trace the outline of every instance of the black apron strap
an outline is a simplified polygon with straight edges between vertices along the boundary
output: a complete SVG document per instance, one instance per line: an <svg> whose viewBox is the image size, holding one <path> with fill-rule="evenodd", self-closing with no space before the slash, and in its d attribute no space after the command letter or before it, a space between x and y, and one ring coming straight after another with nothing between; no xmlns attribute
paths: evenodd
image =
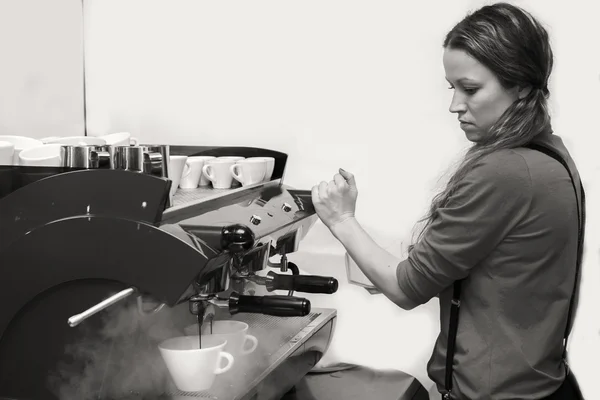
<svg viewBox="0 0 600 400"><path fill-rule="evenodd" d="M446 361L445 382L445 392L442 396L442 400L451 399L453 366L453 362L458 324L461 292L462 280L454 281L451 306L448 337Z"/></svg>
<svg viewBox="0 0 600 400"><path fill-rule="evenodd" d="M578 224L578 242L574 288L571 297L563 343L563 360L566 366L567 376L569 373L569 369L567 361L567 347L568 339L572 323L574 308L577 292L583 252L583 245L585 233L585 193L581 180L579 183L581 196L580 200L577 191L577 187L567 163L561 156L552 150L543 146L536 144L530 144L524 147L539 151L553 158L562 164L569 174L575 193L577 206ZM453 363L458 325L462 280L454 282L453 289L453 294L451 304L446 361L445 382L445 389L442 395L442 400L448 400L452 398Z"/></svg>

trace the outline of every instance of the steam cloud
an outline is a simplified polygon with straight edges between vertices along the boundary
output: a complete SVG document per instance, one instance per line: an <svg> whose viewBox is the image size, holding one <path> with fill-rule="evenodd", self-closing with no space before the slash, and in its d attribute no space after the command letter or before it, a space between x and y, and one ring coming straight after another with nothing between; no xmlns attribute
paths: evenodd
<svg viewBox="0 0 600 400"><path fill-rule="evenodd" d="M81 339L65 347L65 359L49 377L50 388L60 400L95 400L185 398L199 398L192 395L188 396L177 391L158 348L160 342L169 338L185 335L184 328L197 322L196 317L190 313L186 303L173 308L166 307L154 314L143 315L138 310L137 303L128 301L117 304L94 316L77 327L81 332ZM233 368L224 374L217 376L209 392L219 398L229 393L237 392L256 378L269 364L273 344L282 341L283 332L250 325L250 333L257 336L259 343L255 352L245 357L236 357ZM217 310L216 319L228 319L230 314L225 310Z"/></svg>

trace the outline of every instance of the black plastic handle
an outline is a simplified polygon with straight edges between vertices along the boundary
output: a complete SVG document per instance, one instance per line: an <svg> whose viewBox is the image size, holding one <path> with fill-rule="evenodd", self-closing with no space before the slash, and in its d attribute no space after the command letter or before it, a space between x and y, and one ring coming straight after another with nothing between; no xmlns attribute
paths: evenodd
<svg viewBox="0 0 600 400"><path fill-rule="evenodd" d="M229 310L230 314L245 313L257 313L276 316L305 316L309 314L311 309L311 304L308 299L290 296L258 296L240 295L234 292L230 295L229 304Z"/></svg>
<svg viewBox="0 0 600 400"><path fill-rule="evenodd" d="M267 274L268 278L265 284L268 291L281 290L289 290L308 293L332 294L336 292L338 288L338 281L332 277L328 277L308 275L290 275L278 274L271 271Z"/></svg>

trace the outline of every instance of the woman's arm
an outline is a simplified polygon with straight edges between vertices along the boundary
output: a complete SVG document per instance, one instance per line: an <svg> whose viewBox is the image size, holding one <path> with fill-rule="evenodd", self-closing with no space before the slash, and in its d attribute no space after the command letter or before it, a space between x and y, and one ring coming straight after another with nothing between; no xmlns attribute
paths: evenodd
<svg viewBox="0 0 600 400"><path fill-rule="evenodd" d="M331 231L345 248L354 261L373 284L389 299L400 307L406 310L410 310L418 305L410 300L401 289L397 280L397 269L401 260L378 245L362 227L355 217L349 217L339 223L332 226Z"/></svg>
<svg viewBox="0 0 600 400"><path fill-rule="evenodd" d="M312 200L316 211L321 220L341 243L361 270L382 293L392 301L402 308L408 310L413 308L417 305L405 295L398 283L397 276L400 260L378 245L364 230L355 218L355 210L358 193L355 180L352 174L340 169L339 174L334 175L334 180L328 183L324 182L312 188Z"/></svg>

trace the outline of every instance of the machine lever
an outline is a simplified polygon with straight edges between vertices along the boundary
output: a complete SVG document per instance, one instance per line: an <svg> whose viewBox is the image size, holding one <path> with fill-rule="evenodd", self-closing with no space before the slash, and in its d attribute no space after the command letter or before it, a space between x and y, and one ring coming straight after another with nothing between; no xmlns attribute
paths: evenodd
<svg viewBox="0 0 600 400"><path fill-rule="evenodd" d="M70 327L74 327L78 325L83 321L97 313L103 310L121 300L129 296L135 292L135 288L128 288L108 298L85 311L79 314L73 316L68 319L68 323Z"/></svg>

